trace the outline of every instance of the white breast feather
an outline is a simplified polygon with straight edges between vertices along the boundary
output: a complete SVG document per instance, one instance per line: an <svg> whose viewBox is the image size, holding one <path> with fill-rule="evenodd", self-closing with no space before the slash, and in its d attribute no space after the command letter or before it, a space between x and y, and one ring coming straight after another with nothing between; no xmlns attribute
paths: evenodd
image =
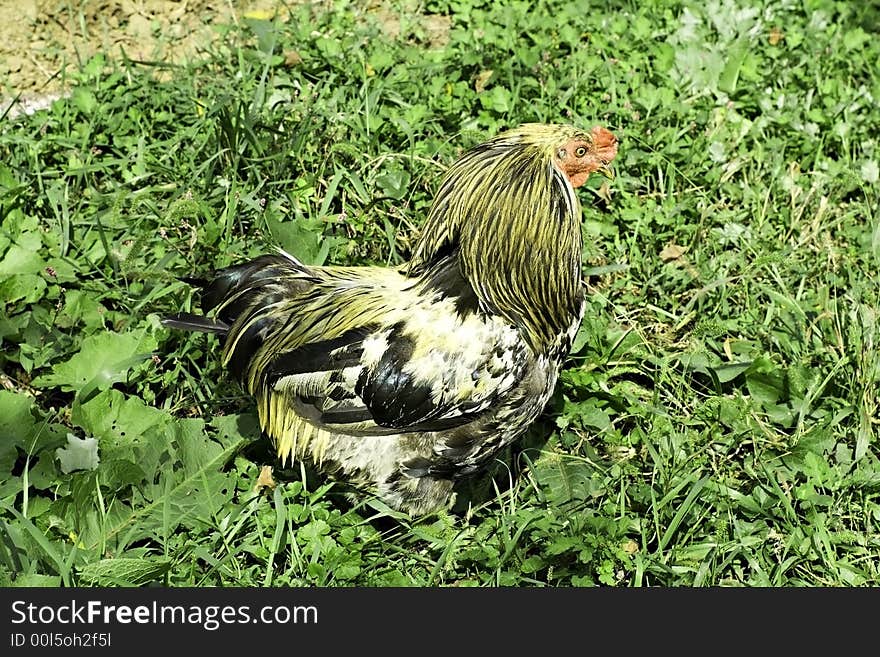
<svg viewBox="0 0 880 657"><path fill-rule="evenodd" d="M388 347L388 343L387 339L389 332L370 335L363 340L363 354L361 358L362 364L367 367L375 367L381 360Z"/></svg>

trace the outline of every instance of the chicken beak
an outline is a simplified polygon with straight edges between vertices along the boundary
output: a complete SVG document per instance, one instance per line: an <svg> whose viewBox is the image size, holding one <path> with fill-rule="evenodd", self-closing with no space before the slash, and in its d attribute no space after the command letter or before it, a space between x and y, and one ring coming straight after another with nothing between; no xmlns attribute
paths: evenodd
<svg viewBox="0 0 880 657"><path fill-rule="evenodd" d="M599 167L598 172L609 181L613 181L615 177L615 173L613 168L610 163L606 163Z"/></svg>

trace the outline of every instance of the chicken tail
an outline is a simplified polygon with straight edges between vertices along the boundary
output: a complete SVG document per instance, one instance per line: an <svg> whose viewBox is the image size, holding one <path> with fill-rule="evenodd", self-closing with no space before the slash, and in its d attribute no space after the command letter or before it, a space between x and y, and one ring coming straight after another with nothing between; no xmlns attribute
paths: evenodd
<svg viewBox="0 0 880 657"><path fill-rule="evenodd" d="M161 322L164 326L181 330L208 332L216 333L225 335L229 328L228 324L202 316L189 313L179 313L162 318Z"/></svg>
<svg viewBox="0 0 880 657"><path fill-rule="evenodd" d="M265 255L244 263L215 271L207 278L191 277L180 279L201 288L200 296L202 308L206 314L213 314L213 318L187 313L183 313L163 318L162 323L166 326L177 329L218 333L225 338L224 348L228 350L225 362L234 376L243 380L254 356L260 348L268 332L285 319L274 312L278 304L295 297L310 286L314 280L312 272L296 259L282 252L280 255Z"/></svg>

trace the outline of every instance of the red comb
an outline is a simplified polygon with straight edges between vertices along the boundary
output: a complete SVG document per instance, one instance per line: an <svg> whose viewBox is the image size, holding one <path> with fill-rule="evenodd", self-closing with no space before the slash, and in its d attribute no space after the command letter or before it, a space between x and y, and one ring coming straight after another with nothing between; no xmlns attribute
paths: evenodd
<svg viewBox="0 0 880 657"><path fill-rule="evenodd" d="M617 152L617 139L615 135L605 128L600 126L595 126L591 132L594 146L597 151L604 151L603 155L609 160L613 158Z"/></svg>

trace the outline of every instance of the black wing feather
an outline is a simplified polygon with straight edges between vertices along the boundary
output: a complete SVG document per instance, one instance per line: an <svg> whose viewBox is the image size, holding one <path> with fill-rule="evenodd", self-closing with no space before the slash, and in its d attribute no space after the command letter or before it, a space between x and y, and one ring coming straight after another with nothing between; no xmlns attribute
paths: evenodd
<svg viewBox="0 0 880 657"><path fill-rule="evenodd" d="M479 416L484 404L479 402L470 403L434 402L430 386L416 382L415 377L404 369L412 356L415 346L412 339L402 334L400 327L395 327L388 339L389 345L378 365L372 370L365 369L360 375L355 391L369 410L373 421L380 426L393 428L408 432L440 431L467 424ZM457 411L455 415L446 415L453 410Z"/></svg>
<svg viewBox="0 0 880 657"><path fill-rule="evenodd" d="M363 352L362 345L363 339L371 332L365 326L348 331L337 338L306 344L290 351L284 352L274 359L269 368L267 374L269 380L275 380L280 377L289 375L337 370L358 365Z"/></svg>
<svg viewBox="0 0 880 657"><path fill-rule="evenodd" d="M437 414L439 408L431 403L431 388L425 385L416 383L412 374L405 371L404 367L411 359L415 346L413 339L401 333L400 327L395 327L388 338L389 345L377 366L373 370L364 369L361 373L355 391L370 411L376 423L383 426L398 428L403 428L429 418Z"/></svg>

